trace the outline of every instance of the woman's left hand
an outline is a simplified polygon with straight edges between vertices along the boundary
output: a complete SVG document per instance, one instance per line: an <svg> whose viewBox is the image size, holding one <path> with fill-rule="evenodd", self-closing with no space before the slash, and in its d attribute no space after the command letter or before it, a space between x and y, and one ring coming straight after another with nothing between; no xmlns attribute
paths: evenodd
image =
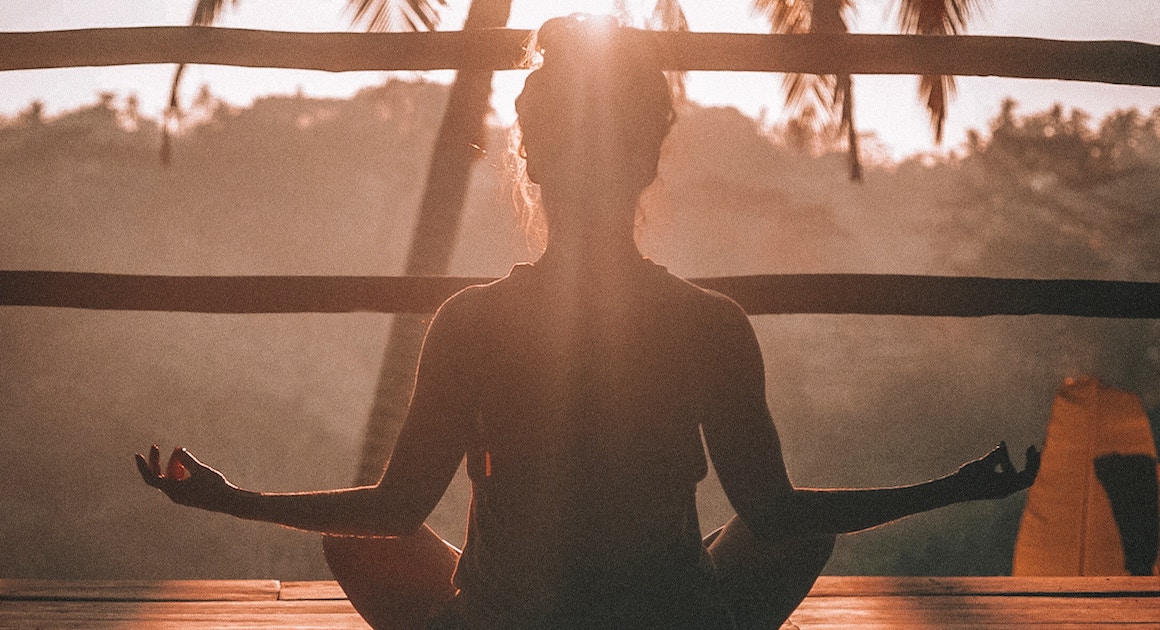
<svg viewBox="0 0 1160 630"><path fill-rule="evenodd" d="M151 445L148 459L139 453L134 454L137 467L143 479L147 484L160 490L176 503L202 509L221 512L225 511L230 493L236 489L220 472L202 463L183 448L175 448L163 471L160 464L160 453L157 445Z"/></svg>
<svg viewBox="0 0 1160 630"><path fill-rule="evenodd" d="M1040 462L1040 452L1033 446L1028 447L1026 454L1026 466L1021 472L1017 470L1012 462L1005 442L1001 442L985 456L962 465L951 477L962 494L961 500L992 499L1002 498L1030 487L1036 478Z"/></svg>

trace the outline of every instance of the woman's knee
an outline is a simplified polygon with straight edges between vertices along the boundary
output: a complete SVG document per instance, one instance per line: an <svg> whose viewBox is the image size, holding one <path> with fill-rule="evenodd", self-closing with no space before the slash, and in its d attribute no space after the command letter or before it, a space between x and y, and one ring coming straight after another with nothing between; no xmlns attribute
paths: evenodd
<svg viewBox="0 0 1160 630"><path fill-rule="evenodd" d="M836 539L834 535L814 535L772 539L763 539L756 536L740 518L735 517L709 539L708 550L713 562L721 597L737 628L777 628L807 595L831 555Z"/></svg>
<svg viewBox="0 0 1160 630"><path fill-rule="evenodd" d="M734 565L744 565L754 568L768 567L783 572L799 569L807 573L814 572L815 576L827 562L834 548L836 536L829 534L816 534L768 539L757 536L740 517L734 516L726 525L710 534L705 540L709 553L718 569L727 569Z"/></svg>
<svg viewBox="0 0 1160 630"><path fill-rule="evenodd" d="M425 525L417 534L395 538L351 538L325 537L323 545L327 562L334 576L356 609L373 629L423 628L432 612L440 608L455 592L451 579L459 553Z"/></svg>

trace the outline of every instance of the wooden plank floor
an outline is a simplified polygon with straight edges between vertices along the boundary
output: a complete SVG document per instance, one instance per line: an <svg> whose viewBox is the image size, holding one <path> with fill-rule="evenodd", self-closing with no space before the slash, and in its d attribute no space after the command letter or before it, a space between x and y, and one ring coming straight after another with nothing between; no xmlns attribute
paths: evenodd
<svg viewBox="0 0 1160 630"><path fill-rule="evenodd" d="M1022 578L990 577L904 578L823 576L784 628L812 630L871 628L907 630L952 630L972 628L1022 628L1045 630L1112 628L1160 630L1160 578ZM282 582L274 580L88 581L0 580L0 629L38 630L81 629L241 630L246 629L367 629L334 582Z"/></svg>

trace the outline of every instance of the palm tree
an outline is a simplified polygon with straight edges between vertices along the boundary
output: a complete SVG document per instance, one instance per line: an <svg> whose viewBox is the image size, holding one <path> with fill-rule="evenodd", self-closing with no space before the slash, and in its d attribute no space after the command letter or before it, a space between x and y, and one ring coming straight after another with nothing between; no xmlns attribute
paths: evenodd
<svg viewBox="0 0 1160 630"><path fill-rule="evenodd" d="M426 187L409 248L405 269L405 275L442 275L446 273L456 242L472 166L482 154L486 133L486 118L490 105L492 71L459 71L450 91L448 102L429 165ZM393 446L404 416L413 384L415 368L426 327L423 316L411 314L395 314L380 372L380 378L365 432L356 483L370 483L377 480ZM473 0L464 25L464 30L505 27L510 14L511 0ZM414 14L425 16L424 26L433 27L439 14L428 4L413 0L408 5L419 5L432 11L415 10ZM381 0L360 0L360 7L378 3L380 12L387 5Z"/></svg>
<svg viewBox="0 0 1160 630"><path fill-rule="evenodd" d="M463 71L458 74L450 89L448 101L429 166L426 184L404 271L405 275L441 275L446 273L456 241L472 165L482 153L486 136L485 124L490 102L492 71ZM406 408L425 327L422 316L397 313L393 319L376 392L365 432L356 483L368 483L376 480L393 445ZM446 0L347 0L347 8L353 12L352 22L365 24L369 30L398 30L431 31L438 26ZM512 0L476 0L471 4L463 29L500 28L507 24ZM197 0L192 20L193 25L212 25L221 14L226 0ZM175 122L178 114L178 94L184 66L179 66L173 79L166 127ZM168 160L169 143L167 133L163 137L162 160ZM239 0L228 0L235 6Z"/></svg>

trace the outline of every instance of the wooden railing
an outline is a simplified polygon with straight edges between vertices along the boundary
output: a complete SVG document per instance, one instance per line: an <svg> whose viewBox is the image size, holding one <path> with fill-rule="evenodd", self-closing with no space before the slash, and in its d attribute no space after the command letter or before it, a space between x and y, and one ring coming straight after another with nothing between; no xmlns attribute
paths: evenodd
<svg viewBox="0 0 1160 630"><path fill-rule="evenodd" d="M1087 280L1048 280L865 274L792 274L740 276L693 279L694 283L732 297L751 315L800 313L953 316L963 317L1043 314L1111 318L1160 318L1160 283ZM432 312L449 296L468 285L487 282L489 278L425 277L307 276L168 276L36 271L0 271L0 305L78 308L83 309L221 313L257 313Z"/></svg>
<svg viewBox="0 0 1160 630"><path fill-rule="evenodd" d="M877 35L767 35L720 33L638 33L654 39L667 69L869 74L947 74L1071 80L1160 87L1160 46L1126 41L1067 41L1010 37ZM501 29L466 32L406 33L295 33L199 27L142 27L0 34L0 70L158 63L190 63L344 71L363 70L510 69L521 59L529 31ZM818 274L704 278L694 282L733 297L751 314L796 313L838 313L961 316L1044 314L1123 318L1160 318L1160 283L1078 280L1038 280L894 275ZM485 278L264 276L182 277L36 271L0 271L0 305L216 313L372 312L431 312L451 293Z"/></svg>
<svg viewBox="0 0 1160 630"><path fill-rule="evenodd" d="M774 35L729 33L641 32L639 36L654 39L667 70L694 70L788 72L823 74L938 74L1087 81L1160 87L1160 46L1128 41L1071 41L1013 37L834 34ZM140 27L38 32L0 33L0 70L138 64L179 63L310 69L329 71L469 69L503 70L517 67L530 31L505 29L423 33L298 33L202 27Z"/></svg>

